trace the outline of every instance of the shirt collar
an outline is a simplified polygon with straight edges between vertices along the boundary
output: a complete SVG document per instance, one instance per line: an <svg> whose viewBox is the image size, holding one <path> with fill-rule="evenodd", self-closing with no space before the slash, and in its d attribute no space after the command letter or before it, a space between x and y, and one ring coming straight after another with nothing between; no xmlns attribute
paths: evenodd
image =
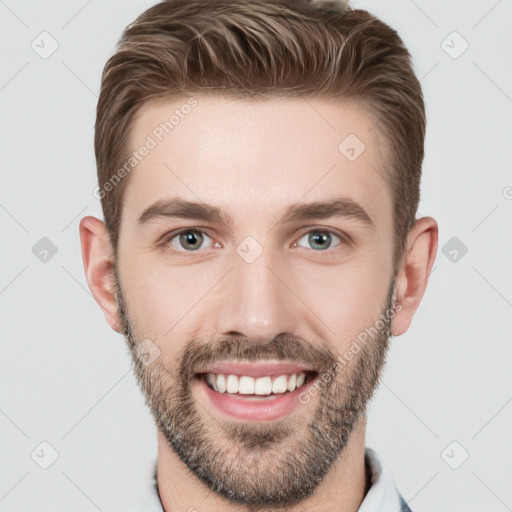
<svg viewBox="0 0 512 512"><path fill-rule="evenodd" d="M365 458L371 473L371 486L357 512L400 512L409 508L402 508L402 501L389 468L383 462L373 448L366 447ZM136 512L164 512L159 496L156 476L157 466L157 457L151 457L141 470L141 474L133 487L125 510Z"/></svg>
<svg viewBox="0 0 512 512"><path fill-rule="evenodd" d="M396 486L391 472L378 455L372 448L366 447L365 454L365 458L370 469L371 475L371 486L357 512L400 512L402 509L401 498Z"/></svg>

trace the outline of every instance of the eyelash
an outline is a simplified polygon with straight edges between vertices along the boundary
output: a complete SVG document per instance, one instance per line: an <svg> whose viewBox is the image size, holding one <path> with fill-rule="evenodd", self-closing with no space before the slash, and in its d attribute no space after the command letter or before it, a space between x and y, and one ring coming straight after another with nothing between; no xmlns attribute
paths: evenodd
<svg viewBox="0 0 512 512"><path fill-rule="evenodd" d="M340 243L333 248L322 250L309 249L315 252L331 255L336 252L338 247L342 245L351 245L351 240L348 236L334 231L330 229L317 227L309 230L301 234L300 236L294 244L298 243L305 236L311 233L331 234L340 239ZM199 252L201 250L191 250L193 251L180 250L170 247L171 241L183 233L194 232L202 233L212 239L212 237L205 230L197 228L183 228L183 229L170 233L162 238L161 245L170 250L182 254L188 254L193 255Z"/></svg>

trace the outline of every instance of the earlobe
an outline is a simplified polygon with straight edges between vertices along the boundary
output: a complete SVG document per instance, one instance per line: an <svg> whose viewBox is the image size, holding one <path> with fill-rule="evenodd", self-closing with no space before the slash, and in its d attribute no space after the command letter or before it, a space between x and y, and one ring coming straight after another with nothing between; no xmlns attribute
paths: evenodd
<svg viewBox="0 0 512 512"><path fill-rule="evenodd" d="M99 305L109 325L117 332L121 332L121 324L118 316L113 277L115 258L109 235L105 225L101 220L91 216L87 216L82 219L79 226L83 264L88 285L95 299Z"/></svg>
<svg viewBox="0 0 512 512"><path fill-rule="evenodd" d="M407 250L398 273L396 285L396 301L400 306L392 321L391 328L392 335L398 336L406 332L409 328L413 317L424 295L436 256L438 244L438 224L432 217L424 217L417 220L409 233L407 241Z"/></svg>

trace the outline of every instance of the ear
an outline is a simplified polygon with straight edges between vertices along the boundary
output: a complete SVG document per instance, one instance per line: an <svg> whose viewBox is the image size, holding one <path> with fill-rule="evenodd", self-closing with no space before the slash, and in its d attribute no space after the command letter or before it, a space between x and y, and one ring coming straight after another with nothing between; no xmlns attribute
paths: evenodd
<svg viewBox="0 0 512 512"><path fill-rule="evenodd" d="M121 332L121 323L119 319L114 288L114 269L115 257L109 234L104 223L95 217L87 216L80 221L79 229L84 270L88 285L94 297L101 309L108 324L117 332Z"/></svg>
<svg viewBox="0 0 512 512"><path fill-rule="evenodd" d="M432 217L423 217L415 222L408 235L406 253L403 258L396 280L396 300L401 307L392 320L391 331L394 336L398 336L406 332L409 328L414 314L419 306L425 292L436 255L438 246L438 224Z"/></svg>

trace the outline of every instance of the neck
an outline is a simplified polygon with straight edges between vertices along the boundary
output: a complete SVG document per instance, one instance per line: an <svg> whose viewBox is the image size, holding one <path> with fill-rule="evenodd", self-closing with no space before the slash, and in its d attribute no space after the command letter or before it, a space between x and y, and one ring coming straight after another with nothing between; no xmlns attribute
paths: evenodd
<svg viewBox="0 0 512 512"><path fill-rule="evenodd" d="M287 512L297 512L305 510L309 512L356 512L363 500L371 485L371 477L365 464L365 440L366 418L363 414L357 422L344 450L333 464L325 477L312 495L299 504L290 507L272 508L272 511ZM229 501L207 488L185 465L167 444L162 434L158 431L158 488L161 502L165 512L249 512L251 509ZM258 508L259 512L267 511L270 509Z"/></svg>

